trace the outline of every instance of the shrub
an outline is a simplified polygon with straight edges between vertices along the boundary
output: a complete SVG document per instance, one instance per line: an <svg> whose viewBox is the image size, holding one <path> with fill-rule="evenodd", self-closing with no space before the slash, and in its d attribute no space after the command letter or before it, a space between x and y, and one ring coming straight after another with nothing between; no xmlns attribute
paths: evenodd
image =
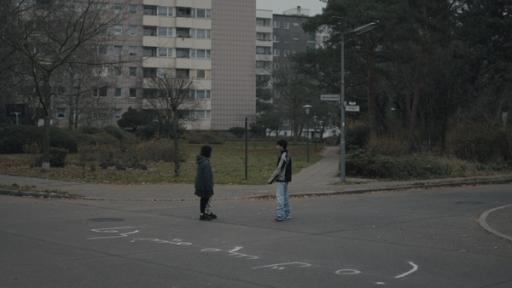
<svg viewBox="0 0 512 288"><path fill-rule="evenodd" d="M437 157L427 154L420 154L403 156L399 157L395 156L394 157L367 153L361 150L349 155L347 163L347 174L354 176L376 178L403 179L428 178L439 177L454 177L465 176L466 173L472 171L476 172L477 168L463 161L453 159L449 159Z"/></svg>
<svg viewBox="0 0 512 288"><path fill-rule="evenodd" d="M23 148L25 145L29 145L33 143L40 143L42 138L41 131L37 127L29 126L8 126L0 129L0 153L24 153Z"/></svg>
<svg viewBox="0 0 512 288"><path fill-rule="evenodd" d="M148 161L157 162L161 161L166 162L174 162L175 158L174 151L174 143L170 140L156 140L142 143L137 146L136 150L136 154L141 161ZM179 161L184 162L187 158L187 154L183 146L180 146L181 152L180 150Z"/></svg>
<svg viewBox="0 0 512 288"><path fill-rule="evenodd" d="M66 159L68 152L66 149L52 147L50 150L49 160L51 168L52 167L65 167L66 161ZM43 159L42 156L37 159L36 164L35 162L36 167L41 167Z"/></svg>
<svg viewBox="0 0 512 288"><path fill-rule="evenodd" d="M510 162L512 157L512 138L510 130L506 130L502 128L483 123L466 123L457 126L450 131L448 138L448 146L451 152L457 157L464 160L476 161L481 163L504 162Z"/></svg>
<svg viewBox="0 0 512 288"><path fill-rule="evenodd" d="M79 130L79 132L86 134L96 134L101 132L101 129L94 127L81 127Z"/></svg>
<svg viewBox="0 0 512 288"><path fill-rule="evenodd" d="M228 130L228 131L235 136L239 138L242 138L245 134L245 128L241 127L233 127Z"/></svg>
<svg viewBox="0 0 512 288"><path fill-rule="evenodd" d="M369 140L367 148L368 151L373 154L386 155L390 155L398 156L410 153L409 152L408 145L404 137L395 136L391 135L392 136L385 136L373 137Z"/></svg>
<svg viewBox="0 0 512 288"><path fill-rule="evenodd" d="M63 129L55 128L51 128L50 131L50 146L58 148L65 149L72 153L76 153L77 151L77 146L78 146L76 138L74 138L74 134L72 131ZM42 130L41 133L45 133ZM42 142L41 145L42 147Z"/></svg>
<svg viewBox="0 0 512 288"><path fill-rule="evenodd" d="M225 138L218 134L210 131L206 132L193 131L188 134L186 138L188 139L188 143L193 144L222 144L225 142Z"/></svg>
<svg viewBox="0 0 512 288"><path fill-rule="evenodd" d="M346 134L347 148L351 150L354 149L361 149L365 148L368 144L369 140L369 128L365 125L364 125L359 124L354 126L347 129Z"/></svg>
<svg viewBox="0 0 512 288"><path fill-rule="evenodd" d="M114 137L122 144L134 143L135 139L133 135L129 133L118 127L111 126L107 126L102 130L106 133Z"/></svg>

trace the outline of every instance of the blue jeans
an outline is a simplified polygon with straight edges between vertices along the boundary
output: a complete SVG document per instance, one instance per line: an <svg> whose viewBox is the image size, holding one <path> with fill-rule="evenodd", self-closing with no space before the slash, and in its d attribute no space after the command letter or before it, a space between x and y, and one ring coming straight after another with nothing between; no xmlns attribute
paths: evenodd
<svg viewBox="0 0 512 288"><path fill-rule="evenodd" d="M288 218L290 214L290 209L288 193L288 183L286 182L275 182L277 183L276 196L277 203L276 214L276 219L282 220Z"/></svg>

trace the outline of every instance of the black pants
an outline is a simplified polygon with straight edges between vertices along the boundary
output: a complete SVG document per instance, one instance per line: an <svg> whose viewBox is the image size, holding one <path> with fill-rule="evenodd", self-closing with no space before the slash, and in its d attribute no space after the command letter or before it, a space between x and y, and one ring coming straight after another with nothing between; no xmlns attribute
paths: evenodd
<svg viewBox="0 0 512 288"><path fill-rule="evenodd" d="M211 197L201 197L200 202L200 211L203 215L204 214L208 206L208 205L210 198Z"/></svg>

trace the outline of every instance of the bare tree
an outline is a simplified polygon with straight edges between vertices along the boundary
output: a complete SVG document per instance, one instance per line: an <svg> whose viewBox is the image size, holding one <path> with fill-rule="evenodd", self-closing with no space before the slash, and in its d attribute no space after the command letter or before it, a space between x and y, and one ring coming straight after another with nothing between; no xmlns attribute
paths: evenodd
<svg viewBox="0 0 512 288"><path fill-rule="evenodd" d="M144 98L151 107L159 112L159 119L168 127L172 125L174 144L174 168L175 176L180 176L180 156L179 137L178 133L180 120L183 120L183 115L182 111L184 103L189 96L193 81L188 78L182 78L174 76L169 72L160 74L156 77L152 78L149 85L153 88L155 93L151 96L147 95Z"/></svg>
<svg viewBox="0 0 512 288"><path fill-rule="evenodd" d="M55 94L55 84L60 70L65 68L69 63L81 63L80 55L82 55L84 50L89 50L98 39L105 35L109 27L119 19L118 15L109 15L103 11L99 1L93 0L76 0L72 1L56 0L50 0L38 4L22 3L23 11L6 24L9 33L0 33L1 41L15 51L22 61L18 63L25 68L26 75L30 78L35 91L34 96L39 103L43 114L45 131L43 139L43 169L49 169L49 159L50 143L49 134L52 111L52 99Z"/></svg>

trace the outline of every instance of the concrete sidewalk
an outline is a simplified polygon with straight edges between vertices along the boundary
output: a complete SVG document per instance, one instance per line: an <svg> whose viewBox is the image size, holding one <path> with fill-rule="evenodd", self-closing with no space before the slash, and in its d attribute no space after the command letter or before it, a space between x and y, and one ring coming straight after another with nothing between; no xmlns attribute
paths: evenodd
<svg viewBox="0 0 512 288"><path fill-rule="evenodd" d="M399 181L381 181L365 179L347 178L347 184L340 184L337 177L338 165L338 147L328 147L324 152L323 159L293 175L292 182L289 187L291 197L305 197L360 193L380 191L451 186L512 183L512 174L474 177L468 178L454 178L427 180ZM193 184L150 184L128 185L83 183L5 175L0 175L0 184L7 185L16 184L20 186L34 187L35 191L50 191L55 190L78 195L86 199L97 200L150 201L182 201L195 200L196 197L193 192ZM263 198L273 197L275 188L273 185L215 185L215 198L219 200L232 199ZM3 194L13 194L12 191L3 191ZM29 196L35 196L29 193L25 193Z"/></svg>
<svg viewBox="0 0 512 288"><path fill-rule="evenodd" d="M317 163L305 169L294 176L289 188L291 197L309 197L397 190L454 186L492 184L512 183L512 174L463 178L454 178L427 180L399 181L376 181L361 179L348 178L347 184L339 184L336 175L337 159L332 156L333 150L326 150L326 157ZM183 201L196 200L193 190L193 184L155 184L125 185L82 183L6 175L0 175L0 184L26 186L32 187L36 191L50 191L55 190L78 195L86 199L95 200L150 201ZM271 185L215 185L215 199L221 200L271 198L274 194L275 187ZM0 189L0 194L13 194L9 189ZM23 192L13 193L22 196ZM27 192L27 196L35 196Z"/></svg>

